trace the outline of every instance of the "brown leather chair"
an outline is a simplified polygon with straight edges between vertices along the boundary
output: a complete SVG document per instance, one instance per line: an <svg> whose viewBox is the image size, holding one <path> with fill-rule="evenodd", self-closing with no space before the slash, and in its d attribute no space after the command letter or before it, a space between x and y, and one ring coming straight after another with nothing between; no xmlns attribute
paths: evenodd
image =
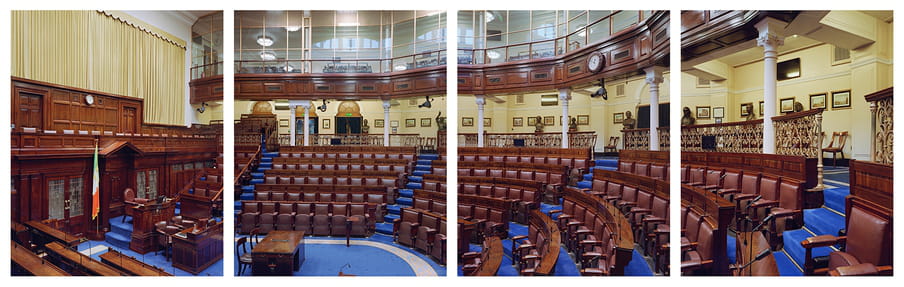
<svg viewBox="0 0 904 287"><path fill-rule="evenodd" d="M276 216L278 215L277 202L261 202L261 212L259 216L258 222L258 226L263 234L267 234L274 229L274 225L276 222Z"/></svg>
<svg viewBox="0 0 904 287"><path fill-rule="evenodd" d="M293 224L295 220L296 213L294 209L295 207L293 203L285 202L279 204L279 212L276 219L276 230L293 230Z"/></svg>
<svg viewBox="0 0 904 287"><path fill-rule="evenodd" d="M435 235L432 243L430 247L430 255L441 265L445 266L446 262L446 221L441 218L439 225L439 231Z"/></svg>
<svg viewBox="0 0 904 287"><path fill-rule="evenodd" d="M801 242L805 250L805 274L819 274L827 272L831 275L839 276L858 275L891 275L893 259L892 252L892 220L891 211L870 202L854 197L847 200L848 207L846 235L842 236L822 235L809 238ZM812 256L812 248L836 245L842 244L841 251L836 251L829 254L828 269L816 269Z"/></svg>
<svg viewBox="0 0 904 287"><path fill-rule="evenodd" d="M701 186L705 185L705 167L691 167L689 173L689 182L686 184L693 186Z"/></svg>
<svg viewBox="0 0 904 287"><path fill-rule="evenodd" d="M419 221L419 215L416 211L408 209L402 209L401 218L395 219L394 226L396 230L395 236L398 243L408 246L413 246L415 242L415 238L418 226L420 226Z"/></svg>
<svg viewBox="0 0 904 287"><path fill-rule="evenodd" d="M518 201L518 209L516 214L517 216L516 221L522 224L528 224L529 215L532 210L539 208L538 195L532 190L523 190L520 197L520 201Z"/></svg>
<svg viewBox="0 0 904 287"><path fill-rule="evenodd" d="M708 191L720 189L722 185L722 176L725 170L713 168L708 168L706 172L705 179L705 183L700 187L703 189Z"/></svg>
<svg viewBox="0 0 904 287"><path fill-rule="evenodd" d="M722 184L720 188L716 189L716 193L731 202L734 202L734 196L740 192L741 188L741 180L743 171L737 170L727 170L723 173Z"/></svg>
<svg viewBox="0 0 904 287"><path fill-rule="evenodd" d="M827 153L831 153L833 158L833 166L836 166L836 155L841 153L841 158L845 160L843 151L848 133L846 130L842 132L833 132L832 137L828 146L822 149L820 155ZM836 138L838 143L836 146Z"/></svg>
<svg viewBox="0 0 904 287"><path fill-rule="evenodd" d="M349 207L350 218L356 218L357 221L353 222L351 228L350 236L365 236L369 235L370 231L375 227L375 223L373 219L367 213L367 208L365 204L351 204Z"/></svg>
<svg viewBox="0 0 904 287"><path fill-rule="evenodd" d="M683 253L681 267L682 273L686 275L691 275L692 273L707 274L713 263L712 246L715 239L713 237L713 228L706 220L701 220L699 226L699 232L696 247L694 250L690 250Z"/></svg>
<svg viewBox="0 0 904 287"><path fill-rule="evenodd" d="M437 231L438 223L439 219L433 216L425 214L421 218L421 223L417 230L415 245L415 248L424 252L424 253L430 254L430 245L433 241Z"/></svg>
<svg viewBox="0 0 904 287"><path fill-rule="evenodd" d="M298 231L304 231L306 235L312 234L312 219L314 215L311 209L311 203L296 203L296 214L294 220L293 226L293 230Z"/></svg>
<svg viewBox="0 0 904 287"><path fill-rule="evenodd" d="M259 207L259 203L255 202L244 201L242 204L242 211L240 215L241 221L241 234L247 234L253 229L257 227L257 219L260 214Z"/></svg>
<svg viewBox="0 0 904 287"><path fill-rule="evenodd" d="M330 233L331 236L346 236L347 232L348 204L340 203L332 203L332 212L330 218L330 226L331 224Z"/></svg>
<svg viewBox="0 0 904 287"><path fill-rule="evenodd" d="M330 205L325 203L314 203L314 214L313 218L312 223L313 234L317 236L326 236L330 235L330 214L329 209Z"/></svg>
<svg viewBox="0 0 904 287"><path fill-rule="evenodd" d="M657 179L666 180L666 179L668 172L668 167L654 164L650 166L650 177L656 178Z"/></svg>

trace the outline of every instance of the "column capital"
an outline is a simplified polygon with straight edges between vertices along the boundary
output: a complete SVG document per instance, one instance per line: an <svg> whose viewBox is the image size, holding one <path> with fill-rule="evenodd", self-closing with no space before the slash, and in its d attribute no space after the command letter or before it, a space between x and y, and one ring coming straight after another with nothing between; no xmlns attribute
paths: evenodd
<svg viewBox="0 0 904 287"><path fill-rule="evenodd" d="M764 47L768 51L773 50L784 44L784 29L788 24L788 23L769 17L767 17L756 24L755 27L759 33L757 40L757 45Z"/></svg>
<svg viewBox="0 0 904 287"><path fill-rule="evenodd" d="M382 106L384 110L388 111L391 107L391 100L387 99L383 99L385 100L382 100Z"/></svg>
<svg viewBox="0 0 904 287"><path fill-rule="evenodd" d="M310 100L290 100L289 103L290 106L301 106L306 109L310 109L310 108L312 105L312 101Z"/></svg>
<svg viewBox="0 0 904 287"><path fill-rule="evenodd" d="M666 67L656 66L652 66L644 69L646 73L645 82L651 85L656 85L660 84L664 82L663 72L669 69Z"/></svg>
<svg viewBox="0 0 904 287"><path fill-rule="evenodd" d="M475 100L476 104L480 107L482 107L484 106L486 102L485 97L484 95L475 95Z"/></svg>
<svg viewBox="0 0 904 287"><path fill-rule="evenodd" d="M562 88L558 89L559 96L559 100L566 101L568 101L572 99L572 90L569 86L568 88Z"/></svg>

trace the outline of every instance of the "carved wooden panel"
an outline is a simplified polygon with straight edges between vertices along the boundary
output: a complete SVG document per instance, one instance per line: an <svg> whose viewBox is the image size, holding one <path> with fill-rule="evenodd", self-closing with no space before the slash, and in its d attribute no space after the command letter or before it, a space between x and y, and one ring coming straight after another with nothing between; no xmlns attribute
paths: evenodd
<svg viewBox="0 0 904 287"><path fill-rule="evenodd" d="M510 85L515 84L523 84L528 82L528 72L510 72L506 74L506 78L505 82Z"/></svg>
<svg viewBox="0 0 904 287"><path fill-rule="evenodd" d="M241 82L236 85L237 93L261 93L263 90L263 83L259 82Z"/></svg>
<svg viewBox="0 0 904 287"><path fill-rule="evenodd" d="M487 86L501 86L505 85L505 74L489 74L487 75L486 76L486 80Z"/></svg>
<svg viewBox="0 0 904 287"><path fill-rule="evenodd" d="M438 83L436 78L423 78L419 79L415 79L414 84L415 86L415 90L422 90L433 89L438 87Z"/></svg>
<svg viewBox="0 0 904 287"><path fill-rule="evenodd" d="M285 88L284 83L280 82L267 82L263 83L263 92L266 93L275 93L280 94L285 93Z"/></svg>

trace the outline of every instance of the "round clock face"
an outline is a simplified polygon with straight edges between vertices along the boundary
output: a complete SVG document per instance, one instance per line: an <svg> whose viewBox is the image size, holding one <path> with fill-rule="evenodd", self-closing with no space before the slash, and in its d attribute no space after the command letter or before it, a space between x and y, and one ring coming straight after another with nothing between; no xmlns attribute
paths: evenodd
<svg viewBox="0 0 904 287"><path fill-rule="evenodd" d="M599 53L594 53L589 56L587 62L588 68L590 71L595 72L599 71L602 66L603 59L601 54Z"/></svg>
<svg viewBox="0 0 904 287"><path fill-rule="evenodd" d="M87 95L85 98L86 103L89 105L93 105L94 103L94 97L91 95Z"/></svg>

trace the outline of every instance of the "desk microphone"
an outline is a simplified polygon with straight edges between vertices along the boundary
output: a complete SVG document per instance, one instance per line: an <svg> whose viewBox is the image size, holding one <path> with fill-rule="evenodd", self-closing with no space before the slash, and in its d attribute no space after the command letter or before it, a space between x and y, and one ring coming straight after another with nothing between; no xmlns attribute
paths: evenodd
<svg viewBox="0 0 904 287"><path fill-rule="evenodd" d="M765 223L775 218L774 214L770 214L765 218L753 229L749 232L754 232L759 230L759 229L765 225Z"/></svg>
<svg viewBox="0 0 904 287"><path fill-rule="evenodd" d="M720 177L720 180L724 179L727 175L727 172L726 174L722 174Z"/></svg>
<svg viewBox="0 0 904 287"><path fill-rule="evenodd" d="M754 263L770 255L772 252L770 248L767 248L756 255L756 257L752 260L746 263L741 267L739 269L739 274L741 274L741 270L742 271Z"/></svg>
<svg viewBox="0 0 904 287"><path fill-rule="evenodd" d="M763 197L762 195L757 195L748 205L748 209L749 207L749 205L751 205L755 203Z"/></svg>

